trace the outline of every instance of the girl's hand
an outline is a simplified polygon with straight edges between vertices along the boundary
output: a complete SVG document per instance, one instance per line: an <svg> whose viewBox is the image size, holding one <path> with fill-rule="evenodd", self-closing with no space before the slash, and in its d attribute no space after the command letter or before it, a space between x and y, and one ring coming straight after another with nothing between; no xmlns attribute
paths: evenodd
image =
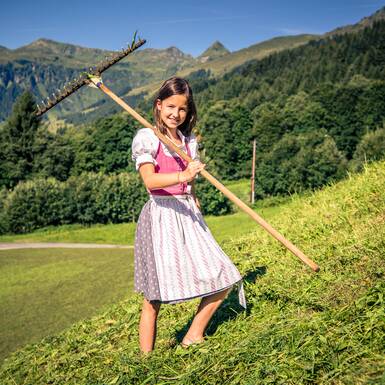
<svg viewBox="0 0 385 385"><path fill-rule="evenodd" d="M190 162L185 170L181 172L181 180L185 182L189 182L193 180L198 173L207 165L205 164L204 164L199 161L193 161L191 162Z"/></svg>

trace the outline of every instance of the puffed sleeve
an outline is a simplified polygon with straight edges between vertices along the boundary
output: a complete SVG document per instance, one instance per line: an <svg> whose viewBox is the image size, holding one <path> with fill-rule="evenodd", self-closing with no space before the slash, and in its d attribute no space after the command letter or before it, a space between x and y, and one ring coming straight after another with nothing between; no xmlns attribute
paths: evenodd
<svg viewBox="0 0 385 385"><path fill-rule="evenodd" d="M143 128L138 130L132 142L132 159L135 163L135 167L137 171L142 163L152 162L154 166L158 164L155 158L158 144L159 140L150 128Z"/></svg>
<svg viewBox="0 0 385 385"><path fill-rule="evenodd" d="M189 142L188 142L191 153L191 156L193 160L200 160L199 148L199 144L195 135L196 134L191 133L189 137Z"/></svg>

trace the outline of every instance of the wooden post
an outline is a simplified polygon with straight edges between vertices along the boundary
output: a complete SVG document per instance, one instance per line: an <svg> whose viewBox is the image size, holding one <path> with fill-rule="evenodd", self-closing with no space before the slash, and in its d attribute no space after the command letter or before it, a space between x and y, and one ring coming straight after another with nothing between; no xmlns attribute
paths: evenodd
<svg viewBox="0 0 385 385"><path fill-rule="evenodd" d="M256 148L256 140L254 137L253 142L253 150L252 163L252 167L251 186L251 200L250 198L251 204L254 204L255 202L255 166Z"/></svg>

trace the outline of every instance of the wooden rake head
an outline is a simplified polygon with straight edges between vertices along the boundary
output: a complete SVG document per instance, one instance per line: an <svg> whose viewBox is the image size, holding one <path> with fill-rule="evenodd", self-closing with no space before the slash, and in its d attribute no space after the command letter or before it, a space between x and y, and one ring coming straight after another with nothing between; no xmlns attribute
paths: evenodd
<svg viewBox="0 0 385 385"><path fill-rule="evenodd" d="M137 41L137 31L135 33L131 44L128 44L127 48L122 48L122 50L114 53L105 60L100 62L95 67L90 67L88 72L83 72L76 78L65 85L62 90L58 90L45 100L37 104L36 116L41 116L49 110L83 86L91 84L90 79L92 77L100 77L103 72L146 43L146 41L138 37Z"/></svg>

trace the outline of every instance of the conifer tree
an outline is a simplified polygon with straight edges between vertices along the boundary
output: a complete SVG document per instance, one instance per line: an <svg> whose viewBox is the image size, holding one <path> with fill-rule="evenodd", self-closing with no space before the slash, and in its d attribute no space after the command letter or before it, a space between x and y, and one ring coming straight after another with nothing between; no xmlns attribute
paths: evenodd
<svg viewBox="0 0 385 385"><path fill-rule="evenodd" d="M18 98L15 103L11 114L0 133L0 186L5 186L9 188L13 187L21 180L27 179L32 171L34 152L34 142L36 132L39 126L40 120L35 114L35 102L32 94L27 91Z"/></svg>

